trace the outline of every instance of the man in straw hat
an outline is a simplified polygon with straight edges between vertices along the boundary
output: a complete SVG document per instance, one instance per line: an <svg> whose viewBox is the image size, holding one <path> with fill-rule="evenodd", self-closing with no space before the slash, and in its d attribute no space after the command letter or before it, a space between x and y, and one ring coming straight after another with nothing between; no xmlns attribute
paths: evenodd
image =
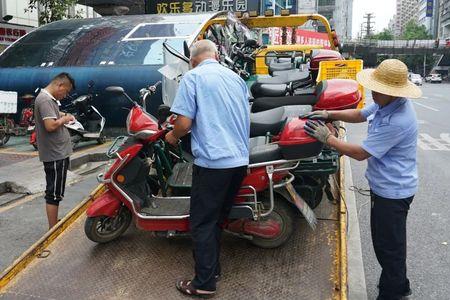
<svg viewBox="0 0 450 300"><path fill-rule="evenodd" d="M352 109L340 111L316 111L306 115L309 119L304 127L307 133L343 154L360 161L367 159L368 163L366 175L371 191L371 229L373 245L377 259L382 268L379 284L379 295L377 299L400 299L411 294L410 285L406 273L406 221L409 208L417 189L418 178L416 160L416 151L418 128L416 116L412 103L406 98L417 98L421 96L421 90L408 80L408 69L404 63L395 59L384 60L376 69L367 69L357 73L357 81L365 87L371 90L374 103L361 110L357 109ZM341 140L332 135L328 128L321 120L339 120L351 123L368 122L368 135L361 145L352 144Z"/></svg>

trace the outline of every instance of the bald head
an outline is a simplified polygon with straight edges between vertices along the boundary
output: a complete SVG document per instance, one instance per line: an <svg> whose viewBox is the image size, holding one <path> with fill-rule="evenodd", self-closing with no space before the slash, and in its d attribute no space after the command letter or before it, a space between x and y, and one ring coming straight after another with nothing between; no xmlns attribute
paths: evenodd
<svg viewBox="0 0 450 300"><path fill-rule="evenodd" d="M206 39L205 40L201 40L194 43L190 48L190 60L192 68L194 68L204 60L209 59L213 59L218 60L218 53L216 45L211 41Z"/></svg>

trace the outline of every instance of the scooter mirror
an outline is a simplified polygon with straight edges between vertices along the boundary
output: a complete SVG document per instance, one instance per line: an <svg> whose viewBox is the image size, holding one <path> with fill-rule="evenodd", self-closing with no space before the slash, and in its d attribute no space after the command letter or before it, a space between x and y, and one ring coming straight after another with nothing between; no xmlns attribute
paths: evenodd
<svg viewBox="0 0 450 300"><path fill-rule="evenodd" d="M119 86L110 86L106 88L105 87L105 91L117 94L124 94L125 92L123 88Z"/></svg>
<svg viewBox="0 0 450 300"><path fill-rule="evenodd" d="M188 45L186 41L184 41L183 44L184 56L188 58L190 58L190 50Z"/></svg>
<svg viewBox="0 0 450 300"><path fill-rule="evenodd" d="M258 45L257 41L253 39L247 39L244 44L245 48L246 47L256 48Z"/></svg>

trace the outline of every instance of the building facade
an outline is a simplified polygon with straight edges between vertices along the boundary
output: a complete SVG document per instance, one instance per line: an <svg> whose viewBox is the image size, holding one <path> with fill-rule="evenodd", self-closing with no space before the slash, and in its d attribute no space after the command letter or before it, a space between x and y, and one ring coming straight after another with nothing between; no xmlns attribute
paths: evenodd
<svg viewBox="0 0 450 300"><path fill-rule="evenodd" d="M440 0L439 19L439 38L443 39L450 40L450 0Z"/></svg>
<svg viewBox="0 0 450 300"><path fill-rule="evenodd" d="M403 33L407 23L411 20L417 20L418 0L397 0L396 7L396 14L395 27L395 32L394 32L396 36L401 36Z"/></svg>
<svg viewBox="0 0 450 300"><path fill-rule="evenodd" d="M337 32L338 36L347 38L351 38L352 34L352 26L353 0L318 0L318 13L324 16L329 20L330 24ZM299 8L301 5L299 2Z"/></svg>

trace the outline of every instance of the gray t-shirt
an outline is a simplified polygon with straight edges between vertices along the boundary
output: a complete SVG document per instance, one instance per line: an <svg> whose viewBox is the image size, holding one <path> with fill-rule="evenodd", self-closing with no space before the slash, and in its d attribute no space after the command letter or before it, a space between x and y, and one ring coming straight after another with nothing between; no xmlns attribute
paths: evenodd
<svg viewBox="0 0 450 300"><path fill-rule="evenodd" d="M35 101L35 108L34 112L35 118L35 127L40 161L47 162L59 160L67 158L72 154L72 148L70 136L68 130L63 126L58 127L55 131L51 132L47 131L44 124L44 119L59 119L60 117L59 107L57 101L49 93L42 89Z"/></svg>

